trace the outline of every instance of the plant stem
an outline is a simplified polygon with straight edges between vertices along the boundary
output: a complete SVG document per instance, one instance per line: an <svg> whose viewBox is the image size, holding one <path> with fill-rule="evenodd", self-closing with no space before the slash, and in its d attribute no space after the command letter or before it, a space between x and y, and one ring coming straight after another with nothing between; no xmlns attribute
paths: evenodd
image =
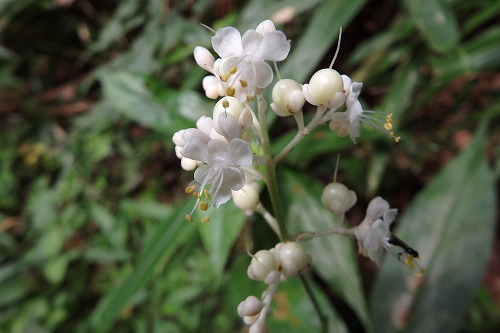
<svg viewBox="0 0 500 333"><path fill-rule="evenodd" d="M275 163L272 159L272 155L268 130L265 116L265 112L267 108L267 103L262 95L257 95L258 103L258 118L260 126L262 130L262 136L264 155L266 158L264 165L266 172L266 182L275 216L279 226L280 236L280 241L286 241L288 237L281 200L279 194L275 167Z"/></svg>

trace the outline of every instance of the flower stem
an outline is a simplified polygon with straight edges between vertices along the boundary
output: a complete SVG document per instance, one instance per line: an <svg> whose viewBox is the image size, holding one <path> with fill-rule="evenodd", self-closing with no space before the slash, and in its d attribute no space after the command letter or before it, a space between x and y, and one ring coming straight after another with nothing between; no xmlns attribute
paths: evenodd
<svg viewBox="0 0 500 333"><path fill-rule="evenodd" d="M272 159L272 155L268 130L265 115L265 111L267 108L267 103L262 95L258 95L258 116L259 124L262 130L262 136L264 155L266 158L264 165L266 172L266 182L271 201L276 219L278 223L281 241L286 241L288 237L281 200L279 194L275 167L275 163Z"/></svg>

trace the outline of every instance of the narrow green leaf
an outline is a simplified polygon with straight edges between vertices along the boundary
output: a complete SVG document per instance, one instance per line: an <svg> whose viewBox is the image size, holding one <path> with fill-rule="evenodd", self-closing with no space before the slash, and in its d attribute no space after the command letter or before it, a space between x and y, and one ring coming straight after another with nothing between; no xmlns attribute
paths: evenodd
<svg viewBox="0 0 500 333"><path fill-rule="evenodd" d="M209 222L199 224L199 229L203 243L209 252L209 255L213 270L216 274L221 275L233 244L240 234L246 220L246 216L231 201L216 209L211 209L206 213L210 218Z"/></svg>
<svg viewBox="0 0 500 333"><path fill-rule="evenodd" d="M439 52L444 52L448 51L456 46L459 40L459 32L457 22L453 12L445 2L440 0L422 0L418 1L410 0L404 0L405 4L411 17L432 48Z"/></svg>
<svg viewBox="0 0 500 333"><path fill-rule="evenodd" d="M472 301L486 265L494 233L496 207L495 182L494 176L484 156L485 141L485 131L480 130L469 147L442 169L435 178L417 197L402 219L397 234L420 252L420 257L426 272L421 279L412 276L411 272L391 257L386 258L384 265L376 282L371 301L375 332L438 332L442 333L455 332L461 325Z"/></svg>
<svg viewBox="0 0 500 333"><path fill-rule="evenodd" d="M123 284L100 301L91 316L90 322L94 331L101 332L109 331L109 329L116 320L119 314L129 303L136 294L146 283L153 274L158 264L162 259L171 257L175 252L196 229L194 225L187 222L184 217L185 213L193 203L189 201L167 216L163 221L159 222L151 232L151 236L147 240L143 250L138 259L136 267L132 274L124 280Z"/></svg>
<svg viewBox="0 0 500 333"><path fill-rule="evenodd" d="M357 266L356 256L352 240L343 236L332 235L327 237L322 237L303 242L304 246L313 259L313 267L324 279L332 284L335 290L352 308L369 332L371 325L364 296L362 290L360 275ZM285 177L286 191L289 195L287 199L289 205L287 215L291 231L295 233L307 231L320 231L333 227L334 216L320 204L321 190L321 185L315 180L301 174L287 172Z"/></svg>

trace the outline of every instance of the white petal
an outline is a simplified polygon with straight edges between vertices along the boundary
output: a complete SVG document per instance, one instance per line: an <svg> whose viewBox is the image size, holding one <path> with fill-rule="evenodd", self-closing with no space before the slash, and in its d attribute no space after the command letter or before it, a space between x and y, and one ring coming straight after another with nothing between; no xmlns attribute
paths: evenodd
<svg viewBox="0 0 500 333"><path fill-rule="evenodd" d="M217 192L212 198L212 201L213 205L217 208L221 205L226 203L231 197L232 192L230 188L226 186L222 185Z"/></svg>
<svg viewBox="0 0 500 333"><path fill-rule="evenodd" d="M245 53L251 55L255 56L254 59L256 61L264 60L263 59L258 57L263 41L265 38L263 35L253 30L249 30L243 35L242 39L242 43Z"/></svg>
<svg viewBox="0 0 500 333"><path fill-rule="evenodd" d="M250 166L253 161L253 156L251 148L249 143L243 140L237 138L230 141L228 150L229 154L228 159L228 165L235 166Z"/></svg>
<svg viewBox="0 0 500 333"><path fill-rule="evenodd" d="M259 87L260 88L264 88L266 87L272 82L273 78L273 73L271 68L267 63L263 62L258 62L256 63L255 64L255 86Z"/></svg>
<svg viewBox="0 0 500 333"><path fill-rule="evenodd" d="M204 142L207 143L210 141L210 137L208 137L205 133L200 130L196 128L188 128L190 129L186 129L182 135L182 139L186 142L190 140L195 138Z"/></svg>
<svg viewBox="0 0 500 333"><path fill-rule="evenodd" d="M274 23L270 20L266 20L262 22L257 26L256 31L264 36L271 32L277 31L276 30Z"/></svg>
<svg viewBox="0 0 500 333"><path fill-rule="evenodd" d="M259 59L263 60L280 61L284 60L287 57L291 47L290 42L286 38L285 34L280 31L276 31L270 33L265 36L256 55Z"/></svg>
<svg viewBox="0 0 500 333"><path fill-rule="evenodd" d="M387 210L389 210L390 207L388 202L379 196L371 200L368 206L366 216L370 218L370 219L374 221L382 217Z"/></svg>
<svg viewBox="0 0 500 333"><path fill-rule="evenodd" d="M208 142L207 146L208 152L209 157L205 161L209 164L219 166L227 166L228 144L220 140L214 139Z"/></svg>
<svg viewBox="0 0 500 333"><path fill-rule="evenodd" d="M211 39L213 48L221 58L226 58L234 56L239 56L243 55L243 48L242 43L241 36L238 30L233 27L225 27L216 31L216 33Z"/></svg>
<svg viewBox="0 0 500 333"><path fill-rule="evenodd" d="M207 148L207 144L203 141L195 137L187 141L183 148L180 152L184 158L185 157L199 161L206 161L210 158L208 149Z"/></svg>
<svg viewBox="0 0 500 333"><path fill-rule="evenodd" d="M241 129L239 124L233 116L229 113L221 113L218 118L218 122L219 132L221 134L229 141L235 138L241 138Z"/></svg>
<svg viewBox="0 0 500 333"><path fill-rule="evenodd" d="M202 184L202 188L205 184L210 183L213 181L215 170L214 168L206 164L201 164L196 170L194 174L194 179L200 184Z"/></svg>
<svg viewBox="0 0 500 333"><path fill-rule="evenodd" d="M245 182L245 177L244 173L241 169L234 167L230 167L232 168L225 168L223 171L224 184L234 191L240 190L244 186Z"/></svg>

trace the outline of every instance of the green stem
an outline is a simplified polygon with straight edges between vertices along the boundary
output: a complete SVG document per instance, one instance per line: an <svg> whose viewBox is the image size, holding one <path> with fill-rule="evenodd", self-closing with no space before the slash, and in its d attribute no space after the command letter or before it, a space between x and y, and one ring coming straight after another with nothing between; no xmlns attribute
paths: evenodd
<svg viewBox="0 0 500 333"><path fill-rule="evenodd" d="M269 136L267 126L265 115L265 112L267 108L267 103L262 95L258 95L258 118L262 133L263 148L266 159L264 165L266 172L266 182L271 201L273 208L274 214L279 226L280 236L281 241L286 241L288 237L283 210L279 193L276 175L275 163L273 162Z"/></svg>

